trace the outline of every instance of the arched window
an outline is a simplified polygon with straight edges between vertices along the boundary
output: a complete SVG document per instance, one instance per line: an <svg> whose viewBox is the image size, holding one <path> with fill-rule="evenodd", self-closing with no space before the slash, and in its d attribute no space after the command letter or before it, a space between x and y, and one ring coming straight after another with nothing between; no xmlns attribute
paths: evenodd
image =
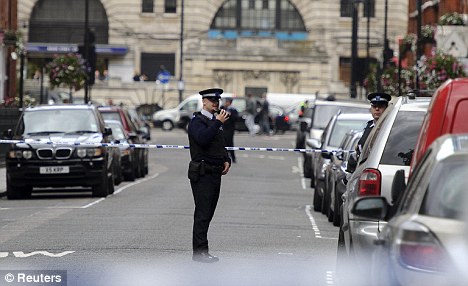
<svg viewBox="0 0 468 286"><path fill-rule="evenodd" d="M71 44L82 43L84 39L85 3L85 1L65 0L38 0L33 9L29 26L29 42L42 43L66 43ZM94 30L96 44L108 44L108 21L106 12L102 4L99 0L89 0L89 27Z"/></svg>
<svg viewBox="0 0 468 286"><path fill-rule="evenodd" d="M234 38L238 36L275 36L280 39L289 40L301 40L307 38L307 32L301 16L295 7L287 0L227 0L217 12L212 22L209 35L214 38L224 37L225 38Z"/></svg>

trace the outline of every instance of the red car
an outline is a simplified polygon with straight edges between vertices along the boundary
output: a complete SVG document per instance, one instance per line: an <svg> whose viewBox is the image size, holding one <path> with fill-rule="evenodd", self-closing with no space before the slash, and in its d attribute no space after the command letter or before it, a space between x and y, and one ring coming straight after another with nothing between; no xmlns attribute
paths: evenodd
<svg viewBox="0 0 468 286"><path fill-rule="evenodd" d="M428 109L428 111L419 134L411 164L410 173L421 159L426 151L433 141L442 135L447 134L453 134L468 133L468 78L459 78L457 79L451 79L447 81L435 91Z"/></svg>
<svg viewBox="0 0 468 286"><path fill-rule="evenodd" d="M104 120L116 120L121 122L125 130L127 136L136 144L145 144L147 136L146 133L141 130L141 126L137 126L134 121L131 120L131 117L126 109L118 106L101 106L97 108L103 116ZM148 172L148 149L144 148L135 148L135 154L138 159L135 163L135 178L144 177Z"/></svg>

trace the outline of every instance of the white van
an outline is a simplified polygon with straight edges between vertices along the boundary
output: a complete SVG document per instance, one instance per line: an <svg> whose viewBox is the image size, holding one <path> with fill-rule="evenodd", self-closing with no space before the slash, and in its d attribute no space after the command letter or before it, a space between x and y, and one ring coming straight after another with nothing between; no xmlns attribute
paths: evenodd
<svg viewBox="0 0 468 286"><path fill-rule="evenodd" d="M173 129L175 127L183 128L185 129L191 118L193 113L202 109L202 98L200 94L195 94L190 96L181 102L177 107L170 109L159 110L153 114L152 119L153 123L155 127L160 127L164 130L168 131ZM232 97L233 95L229 93L224 93L220 95L223 98L228 97Z"/></svg>

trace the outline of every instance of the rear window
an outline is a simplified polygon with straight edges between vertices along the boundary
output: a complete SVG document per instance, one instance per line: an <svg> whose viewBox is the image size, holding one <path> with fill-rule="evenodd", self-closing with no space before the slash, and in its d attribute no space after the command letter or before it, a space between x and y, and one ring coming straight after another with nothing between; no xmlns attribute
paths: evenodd
<svg viewBox="0 0 468 286"><path fill-rule="evenodd" d="M443 162L436 167L431 177L431 180L421 207L420 212L422 214L437 217L453 219L462 219L466 208L466 201L467 197L466 186L468 183L468 168L465 166L468 158L465 156L460 158L455 157Z"/></svg>
<svg viewBox="0 0 468 286"><path fill-rule="evenodd" d="M332 131L328 145L332 147L339 147L346 133L350 131L351 130L363 130L367 123L367 121L357 120L338 120L335 125Z"/></svg>
<svg viewBox="0 0 468 286"><path fill-rule="evenodd" d="M467 116L468 104L468 100L464 100L460 102L459 103L454 114L454 120L452 129L452 133L468 133L468 123Z"/></svg>
<svg viewBox="0 0 468 286"><path fill-rule="evenodd" d="M106 120L114 120L118 121L122 123L122 121L119 113L117 112L101 112L102 116L106 122Z"/></svg>
<svg viewBox="0 0 468 286"><path fill-rule="evenodd" d="M327 105L317 105L314 110L315 110L313 121L313 128L321 129L325 129L325 128L332 117L339 111L343 113L364 113L369 112L369 108L365 108L345 106Z"/></svg>
<svg viewBox="0 0 468 286"><path fill-rule="evenodd" d="M395 122L394 122L388 139L380 162L382 164L406 166L410 165L412 157L418 136L424 117L426 113L419 111L402 111L397 114Z"/></svg>

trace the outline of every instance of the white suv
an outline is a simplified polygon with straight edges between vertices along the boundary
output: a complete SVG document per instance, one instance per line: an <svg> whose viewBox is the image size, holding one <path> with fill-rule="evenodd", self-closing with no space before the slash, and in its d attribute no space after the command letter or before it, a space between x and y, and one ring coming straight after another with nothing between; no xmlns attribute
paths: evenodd
<svg viewBox="0 0 468 286"><path fill-rule="evenodd" d="M361 262L368 261L369 253L374 247L373 243L377 234L386 223L382 221L364 219L354 216L350 212L356 199L365 196L385 196L388 201L392 201L391 189L394 176L396 171L402 169L408 174L411 160L423 120L430 102L430 98L424 98L410 99L405 96L392 101L379 119L366 141L356 169L348 179L346 191L343 196L342 215L342 222L339 233L338 250L339 255L345 254L346 258L356 259L357 265Z"/></svg>

